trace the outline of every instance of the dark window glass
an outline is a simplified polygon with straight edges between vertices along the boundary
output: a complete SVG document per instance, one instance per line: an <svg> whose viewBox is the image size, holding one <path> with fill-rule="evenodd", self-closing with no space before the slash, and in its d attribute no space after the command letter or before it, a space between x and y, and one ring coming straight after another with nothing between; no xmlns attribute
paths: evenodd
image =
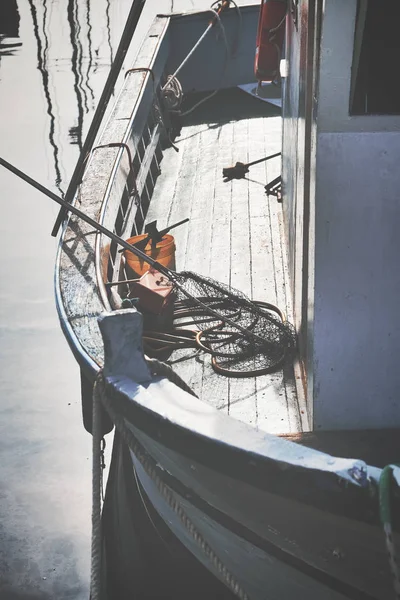
<svg viewBox="0 0 400 600"><path fill-rule="evenodd" d="M358 3L352 71L351 95L350 100L350 114L354 115L377 114L400 114L400 87L399 83L400 63L400 0L359 0Z"/></svg>

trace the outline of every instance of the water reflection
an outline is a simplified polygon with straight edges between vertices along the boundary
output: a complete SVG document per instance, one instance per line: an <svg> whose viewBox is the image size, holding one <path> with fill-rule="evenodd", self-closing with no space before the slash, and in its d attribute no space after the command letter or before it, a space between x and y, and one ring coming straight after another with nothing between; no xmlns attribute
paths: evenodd
<svg viewBox="0 0 400 600"><path fill-rule="evenodd" d="M92 67L93 62L92 41L92 27L90 19L90 0L86 0L86 22L87 28L88 50L88 62L86 74L86 86L90 93L92 102L91 107L92 111L95 108L94 103L95 98L94 91L90 83L90 74Z"/></svg>
<svg viewBox="0 0 400 600"><path fill-rule="evenodd" d="M113 61L113 51L111 41L111 31L110 10L110 0L106 0L107 4L106 5L106 18L107 38L108 45L110 52L110 65Z"/></svg>
<svg viewBox="0 0 400 600"><path fill-rule="evenodd" d="M0 4L0 34L9 37L18 37L19 33L19 28L20 18L17 6L16 0L3 0Z"/></svg>
<svg viewBox="0 0 400 600"><path fill-rule="evenodd" d="M61 176L59 158L59 149L55 141L55 127L56 119L50 93L49 82L48 60L49 42L49 38L47 32L47 15L48 11L47 4L47 0L43 0L43 13L41 27L39 30L38 16L36 8L33 0L28 0L29 5L32 18L34 34L37 46L37 67L41 75L47 113L49 117L49 131L48 136L53 155L55 174L55 186L63 196L61 185Z"/></svg>
<svg viewBox="0 0 400 600"><path fill-rule="evenodd" d="M83 429L81 418L79 372L59 327L53 299L54 239L49 235L58 209L4 169L0 169L0 280L5 283L0 288L0 446L2 460L0 472L0 598L17 600L85 600L89 597L88 576L90 569L90 438ZM109 70L110 40L117 44L132 0L113 0L107 24L105 0L0 0L0 155L51 189L65 190L78 156L79 140L83 139Z"/></svg>
<svg viewBox="0 0 400 600"><path fill-rule="evenodd" d="M54 184L60 194L68 182L66 165L71 162L67 155L66 146L76 146L78 151L82 150L84 132L95 108L95 101L99 91L95 89L95 80L104 68L108 69L113 59L112 27L111 20L111 0L96 0L94 9L91 0L27 0L28 14L22 5L18 8L17 0L0 0L0 58L13 53L22 43L18 38L21 18L20 11L26 28L26 16L30 16L35 43L35 51L43 94L45 113L47 117L47 135L52 156L53 176ZM2 66L0 61L0 80Z"/></svg>
<svg viewBox="0 0 400 600"><path fill-rule="evenodd" d="M82 148L82 133L84 109L84 100L85 102L85 109L88 113L87 97L83 87L82 62L82 47L79 36L81 29L79 24L78 11L76 0L68 0L67 14L70 31L70 39L72 48L71 67L74 78L74 88L76 97L78 114L77 124L69 129L69 133L72 144L77 144L80 151Z"/></svg>

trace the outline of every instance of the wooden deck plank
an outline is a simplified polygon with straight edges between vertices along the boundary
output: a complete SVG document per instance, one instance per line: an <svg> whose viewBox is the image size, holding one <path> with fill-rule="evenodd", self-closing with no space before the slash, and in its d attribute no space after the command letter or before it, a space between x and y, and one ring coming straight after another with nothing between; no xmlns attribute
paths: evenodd
<svg viewBox="0 0 400 600"><path fill-rule="evenodd" d="M249 185L252 193L251 210L251 245L253 274L252 283L252 292L253 298L272 303L282 308L279 298L278 289L281 283L276 271L276 257L274 253L276 249L272 239L274 233L271 217L270 202L265 193L264 186L271 177L276 177L279 173L280 163L279 159L273 159L250 168ZM286 392L282 370L275 373L256 377L258 420L258 427L275 433L285 431L290 427L288 416ZM280 117L272 117L263 119L254 119L249 122L249 137L252 141L252 152L254 160L280 151L281 142L280 125ZM282 310L286 311L286 302Z"/></svg>
<svg viewBox="0 0 400 600"><path fill-rule="evenodd" d="M182 170L182 163L185 155L186 147L186 138L178 143L179 153L170 148L164 153L160 166L160 185L156 184L145 222L146 224L157 219L159 229L164 228L171 224L170 219L177 186L180 181L180 173ZM175 238L179 230L176 230L174 234Z"/></svg>
<svg viewBox="0 0 400 600"><path fill-rule="evenodd" d="M192 203L192 199L195 189L199 182L198 175L198 168L200 153L200 138L194 128L190 128L189 134L193 136L182 151L182 166L179 172L168 217L168 224L172 224L186 218L191 219ZM178 228L173 233L176 243L176 257L178 270L188 269L187 260L188 242L191 225L191 220L188 224ZM162 200L168 204L170 198L167 196ZM169 152L175 153L173 149L169 149Z"/></svg>
<svg viewBox="0 0 400 600"><path fill-rule="evenodd" d="M249 182L245 179L232 181L231 240L231 285L239 289L248 296L252 297L252 267L251 252L250 197ZM239 420L243 420L257 427L257 406L256 383L255 378L245 378L243 379L232 379L230 383L230 392L229 396L230 406L229 414ZM241 161L247 163L249 159L249 149L248 120L243 120L236 123L234 129L234 148Z"/></svg>
<svg viewBox="0 0 400 600"><path fill-rule="evenodd" d="M226 123L215 128L216 134L214 153L215 170L212 209L210 214L211 236L209 255L208 274L213 278L223 283L229 283L230 271L226 263L227 258L230 254L231 236L230 218L231 212L231 184L223 182L222 171L225 161L231 158L233 143L233 123ZM230 403L229 396L230 381L225 377L215 373L211 365L210 356L204 359L201 395L204 398L209 398L211 403L217 408L229 412Z"/></svg>
<svg viewBox="0 0 400 600"><path fill-rule="evenodd" d="M219 199L216 195L216 184L220 164L220 153L215 151L218 147L218 139L220 135L220 128L211 125L206 128L201 124L198 135L200 141L199 154L201 158L198 164L198 177L199 184L194 190L192 198L191 225L189 233L187 257L187 269L192 270L206 276L216 276L211 266L211 249L213 248L214 224L213 214ZM210 403L219 408L226 404L228 397L229 384L227 385L224 377L218 376L218 392L215 388L215 374L211 364L211 357L201 352L196 359L197 363L198 382L202 397L210 398Z"/></svg>
<svg viewBox="0 0 400 600"><path fill-rule="evenodd" d="M199 159L201 155L200 148L201 139L197 127L187 127L181 137L186 139L178 140L180 168L177 173L174 167L174 178L164 169L156 188L157 192L153 197L152 203L155 210L162 203L164 215L165 207L169 208L166 220L168 226L189 216L190 223L177 228L173 233L176 245L176 265L178 272L190 268L188 264L188 247L192 221L192 211L193 199L200 182ZM198 350L188 349L175 351L168 362L196 393L201 389L202 371L202 362L203 358ZM177 160L176 151L171 147L165 154L172 154L172 160ZM155 212L153 218L157 218L159 213Z"/></svg>
<svg viewBox="0 0 400 600"><path fill-rule="evenodd" d="M190 221L187 230L187 241L185 257L185 270L197 272L205 276L209 275L209 267L212 232L212 219L204 217L211 214L213 205L215 177L215 165L214 154L210 149L215 145L217 137L217 130L213 128L208 128L204 131L204 126L199 126L197 130L196 140L197 146L196 172L193 176L193 185L190 195ZM194 390L202 390L204 376L208 379L213 370L210 364L210 357L201 352L196 352L189 364L191 368L189 381Z"/></svg>

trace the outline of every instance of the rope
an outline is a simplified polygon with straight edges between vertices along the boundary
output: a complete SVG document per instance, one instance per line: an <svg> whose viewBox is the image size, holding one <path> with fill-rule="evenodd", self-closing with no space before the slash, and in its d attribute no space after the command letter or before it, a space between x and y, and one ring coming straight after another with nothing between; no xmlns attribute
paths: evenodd
<svg viewBox="0 0 400 600"><path fill-rule="evenodd" d="M98 425L99 415L98 407L101 402L107 411L122 439L130 448L146 473L153 482L168 505L178 517L191 537L216 570L227 587L241 600L250 600L248 595L201 534L181 506L173 493L163 482L158 473L159 468L130 429L126 425L124 417L115 411L112 402L106 392L106 386L102 370L97 374L93 395L93 408L94 412L93 425ZM98 594L100 589L101 559L101 531L99 527L100 517L100 494L98 476L94 474L100 464L99 451L101 437L97 432L96 443L94 433L98 431L94 427L93 432L93 472L92 553L91 592ZM170 376L172 381L181 387L181 383L185 384L183 389L188 390L187 384L169 367L163 363L154 359L149 361L150 369L155 373ZM91 600L99 600L99 595L91 595Z"/></svg>
<svg viewBox="0 0 400 600"><path fill-rule="evenodd" d="M162 97L165 108L169 111L179 111L180 106L182 102L183 96L183 92L182 87L178 79L173 75L167 77L167 81L165 85L162 89Z"/></svg>
<svg viewBox="0 0 400 600"><path fill-rule="evenodd" d="M93 396L92 439L92 523L91 550L91 564L90 597L91 600L101 600L102 558L101 552L102 544L101 505L102 473L102 452L101 443L102 439L101 416L101 408L98 399L98 393L99 379L97 378L94 385Z"/></svg>
<svg viewBox="0 0 400 600"><path fill-rule="evenodd" d="M166 352L171 352L177 349L190 348L198 349L211 355L211 364L215 372L225 376L239 378L254 377L275 372L281 368L286 358L290 355L289 348L282 348L282 352L270 363L266 362L262 364L251 362L239 369L232 368L235 361L232 352L224 353L225 344L238 337L237 331L232 330L220 329L222 322L207 328L200 326L197 319L198 330L186 329L185 325L193 324L193 320L183 322L165 331L144 330L143 335L143 341L146 354L161 355ZM186 317L194 318L198 312L198 308L181 308L181 303L177 303L173 316L174 320ZM286 317L278 307L272 304L261 301L253 301L257 306L277 314L282 323L286 323ZM159 365L163 365L164 371L159 373L171 379L179 376L165 363L157 361ZM181 378L179 382L175 379L174 382L190 393L194 393ZM229 359L230 361L223 364L223 359ZM166 368L171 369L167 373Z"/></svg>
<svg viewBox="0 0 400 600"><path fill-rule="evenodd" d="M396 551L393 539L392 516L390 494L390 490L393 478L392 473L395 466L400 466L400 465L387 465L382 471L379 482L379 499L380 517L385 536L386 548L388 553L390 569L392 574L394 591L396 600L400 600L400 576L399 567L396 558Z"/></svg>

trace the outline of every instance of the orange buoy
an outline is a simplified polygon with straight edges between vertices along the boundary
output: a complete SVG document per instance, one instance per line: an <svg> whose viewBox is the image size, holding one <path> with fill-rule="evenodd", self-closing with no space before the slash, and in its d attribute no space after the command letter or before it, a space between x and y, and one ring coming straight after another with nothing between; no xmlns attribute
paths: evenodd
<svg viewBox="0 0 400 600"><path fill-rule="evenodd" d="M175 270L175 241L173 236L167 234L162 237L162 239L154 245L150 239L146 245L142 250L147 255L169 269ZM134 276L140 277L151 268L149 264L126 249L123 253L128 266L132 271ZM127 242L133 245L143 240L149 236L146 234L142 234L128 239Z"/></svg>
<svg viewBox="0 0 400 600"><path fill-rule="evenodd" d="M260 81L271 81L275 80L279 73L279 69L285 30L285 23L287 11L287 0L262 0L260 11L256 42L256 49L254 69L256 79Z"/></svg>

